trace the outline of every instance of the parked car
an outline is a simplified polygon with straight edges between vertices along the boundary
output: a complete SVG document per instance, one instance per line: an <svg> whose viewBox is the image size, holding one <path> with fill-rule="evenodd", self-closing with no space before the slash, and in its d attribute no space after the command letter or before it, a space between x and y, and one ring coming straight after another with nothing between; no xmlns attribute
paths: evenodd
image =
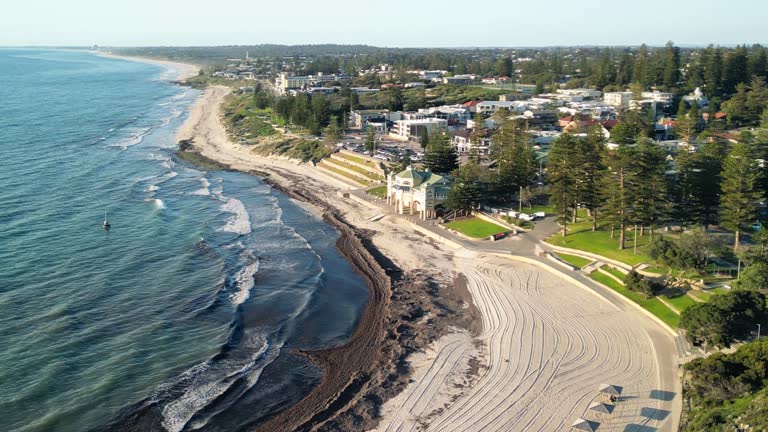
<svg viewBox="0 0 768 432"><path fill-rule="evenodd" d="M524 213L519 213L517 217L519 220L526 221L532 221L536 218L532 215L531 215Z"/></svg>

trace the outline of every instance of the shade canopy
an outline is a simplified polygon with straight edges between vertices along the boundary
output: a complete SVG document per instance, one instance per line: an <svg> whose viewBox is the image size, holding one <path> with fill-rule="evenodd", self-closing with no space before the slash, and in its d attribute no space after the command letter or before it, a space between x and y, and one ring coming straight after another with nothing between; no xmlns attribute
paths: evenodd
<svg viewBox="0 0 768 432"><path fill-rule="evenodd" d="M607 384L601 384L598 390L601 393L617 396L621 395L622 391L623 391L623 387Z"/></svg>
<svg viewBox="0 0 768 432"><path fill-rule="evenodd" d="M597 430L599 423L585 420L586 419L580 418L573 423L572 428L577 430L593 432Z"/></svg>
<svg viewBox="0 0 768 432"><path fill-rule="evenodd" d="M615 405L607 404L599 402L593 402L589 407L590 410L601 413L610 414L611 414L615 407Z"/></svg>

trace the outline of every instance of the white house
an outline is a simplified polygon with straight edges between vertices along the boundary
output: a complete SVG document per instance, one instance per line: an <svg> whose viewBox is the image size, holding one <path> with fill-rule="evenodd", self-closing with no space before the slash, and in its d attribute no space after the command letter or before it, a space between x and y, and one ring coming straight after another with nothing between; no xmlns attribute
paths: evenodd
<svg viewBox="0 0 768 432"><path fill-rule="evenodd" d="M609 105L619 108L629 108L633 96L633 92L609 92L604 94L604 102Z"/></svg>
<svg viewBox="0 0 768 432"><path fill-rule="evenodd" d="M448 121L444 119L434 118L420 118L422 119L399 120L394 122L394 126L390 132L390 136L395 139L403 141L414 140L418 140L424 129L430 135L439 130L447 130L448 125Z"/></svg>
<svg viewBox="0 0 768 432"><path fill-rule="evenodd" d="M528 101L483 101L475 105L476 111L488 115L493 114L504 108L512 112L517 112L521 113L528 109Z"/></svg>
<svg viewBox="0 0 768 432"><path fill-rule="evenodd" d="M489 155L491 150L492 142L490 137L481 138L478 142L472 139L471 131L467 130L463 130L455 133L451 138L451 142L459 154L465 154L475 150L480 154Z"/></svg>

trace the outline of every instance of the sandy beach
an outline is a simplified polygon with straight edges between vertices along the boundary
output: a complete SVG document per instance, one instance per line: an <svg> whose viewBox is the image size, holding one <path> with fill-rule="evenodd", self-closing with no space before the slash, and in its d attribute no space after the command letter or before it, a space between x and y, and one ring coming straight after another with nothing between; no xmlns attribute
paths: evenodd
<svg viewBox="0 0 768 432"><path fill-rule="evenodd" d="M218 86L206 89L193 107L177 138L191 141L196 151L231 168L268 177L267 181L295 198L311 202L322 209L343 234L341 242L358 242L350 259L369 280L373 301L360 326L370 337L354 336L351 344L334 353L308 353L318 364L337 367L310 396L257 430L351 430L404 431L427 430L454 431L566 431L575 419L582 416L602 424L600 430L676 430L680 411L680 394L674 338L657 324L621 300L607 301L550 269L437 243L416 232L409 222L376 205L338 198L336 192L346 187L315 169L311 164L258 155L251 148L229 141L217 108L230 89ZM611 415L588 412L590 402L601 399L596 390L602 382L623 386L626 397ZM414 301L431 291L429 287L454 287L454 290L436 291L434 302L426 301L419 319L404 319ZM457 312L440 321L440 309L428 307L443 300L452 301ZM407 357L410 363L406 371L393 366ZM401 335L409 331L417 335L408 339ZM372 394L385 404L372 402ZM407 331L400 331L399 325L407 325Z"/></svg>
<svg viewBox="0 0 768 432"><path fill-rule="evenodd" d="M123 56L105 52L98 52L95 54L102 57L118 59L144 63L162 66L171 71L174 75L173 81L184 81L198 75L202 67L198 65L148 58L143 57Z"/></svg>

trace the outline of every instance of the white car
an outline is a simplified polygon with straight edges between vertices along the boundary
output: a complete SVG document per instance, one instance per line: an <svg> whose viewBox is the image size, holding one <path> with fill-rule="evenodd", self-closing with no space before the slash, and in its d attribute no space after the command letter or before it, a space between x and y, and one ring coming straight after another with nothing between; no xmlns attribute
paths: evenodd
<svg viewBox="0 0 768 432"><path fill-rule="evenodd" d="M520 220L527 221L532 221L536 218L533 216L525 213L521 213L516 217Z"/></svg>

